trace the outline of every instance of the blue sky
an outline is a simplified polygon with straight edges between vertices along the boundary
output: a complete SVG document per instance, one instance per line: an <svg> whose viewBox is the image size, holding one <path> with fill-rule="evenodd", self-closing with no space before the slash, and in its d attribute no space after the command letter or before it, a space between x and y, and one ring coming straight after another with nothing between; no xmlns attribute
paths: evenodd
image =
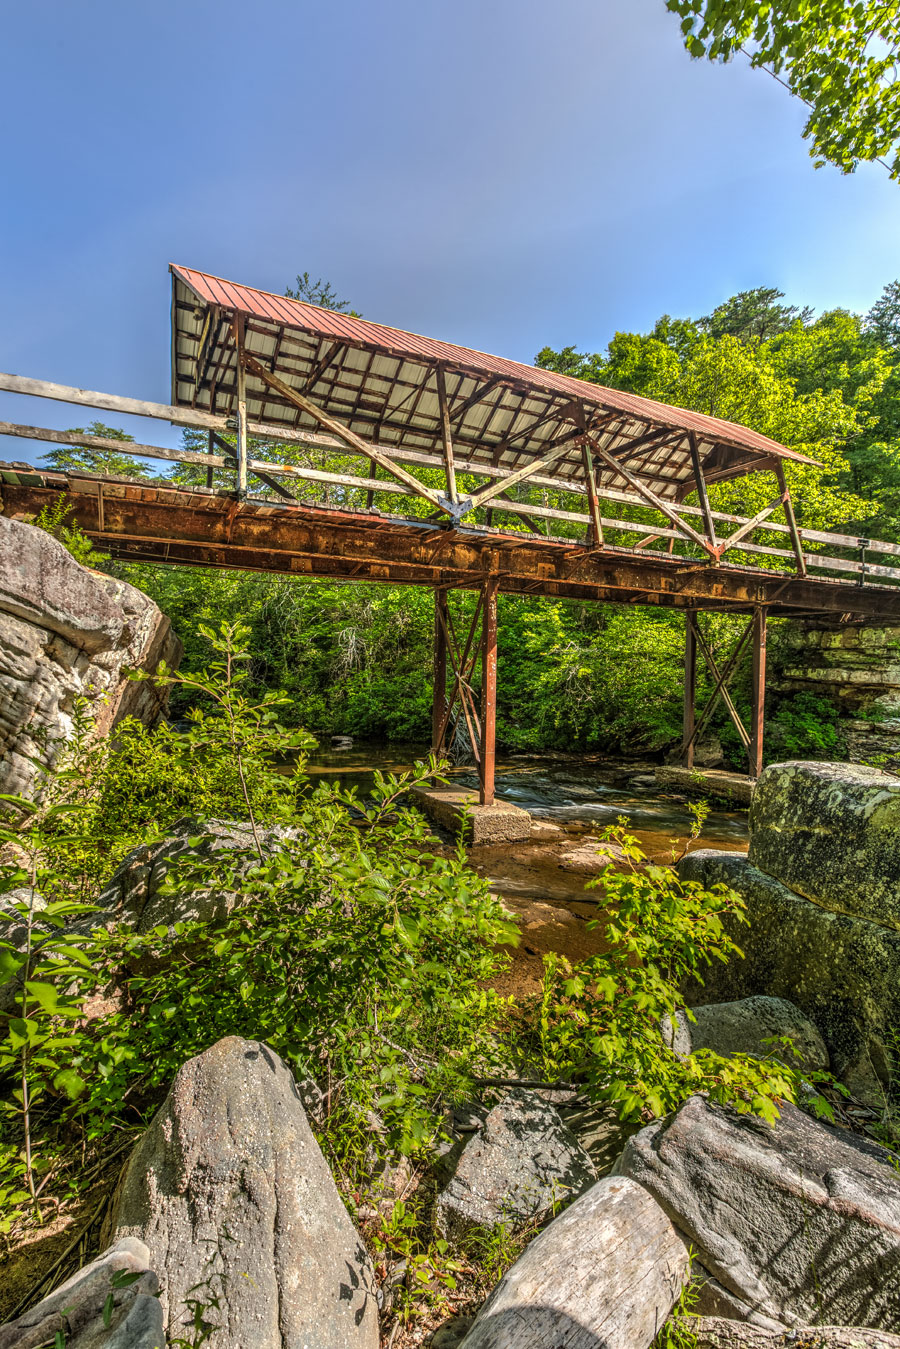
<svg viewBox="0 0 900 1349"><path fill-rule="evenodd" d="M796 303L865 310L900 272L900 190L877 165L845 178L830 168L815 170L800 135L805 110L769 77L739 62L723 68L689 60L663 0L383 0L210 2L34 0L4 9L4 69L0 107L6 134L0 208L0 369L160 401L169 400L169 260L281 292L300 269L324 276L367 317L529 362L545 343L601 350L616 329L645 329L662 313L697 316L743 287L776 284ZM65 405L0 396L0 417L65 428L91 417ZM133 421L133 433L174 445L179 432ZM35 458L25 443L3 441L4 458Z"/></svg>

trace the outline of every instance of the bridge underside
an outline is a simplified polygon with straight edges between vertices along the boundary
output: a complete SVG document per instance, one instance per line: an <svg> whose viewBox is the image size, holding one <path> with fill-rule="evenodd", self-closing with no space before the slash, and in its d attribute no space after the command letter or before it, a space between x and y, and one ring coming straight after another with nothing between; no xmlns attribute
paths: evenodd
<svg viewBox="0 0 900 1349"><path fill-rule="evenodd" d="M685 697L682 761L691 766L695 747L720 700L724 702L746 750L751 778L761 771L765 685L766 619L772 617L833 614L835 620L900 623L900 587L856 584L609 546L596 546L493 529L390 517L376 511L354 512L247 498L230 492L44 471L9 464L0 468L3 513L31 517L65 490L74 519L96 544L117 559L431 587L435 593L433 748L442 755L460 735L475 754L483 804L493 802L497 664L497 593L680 608L686 613ZM698 617L703 610L746 614L748 621L725 659L711 650ZM742 660L749 655L752 663L750 727L746 727L727 689ZM477 591L478 601L464 631L456 629L446 596L453 588ZM713 693L701 710L696 707L698 658L706 663Z"/></svg>

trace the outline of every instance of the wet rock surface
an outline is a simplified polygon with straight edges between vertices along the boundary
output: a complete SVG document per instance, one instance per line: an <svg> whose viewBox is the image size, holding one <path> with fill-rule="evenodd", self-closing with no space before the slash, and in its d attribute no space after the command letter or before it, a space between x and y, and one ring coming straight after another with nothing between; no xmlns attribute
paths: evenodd
<svg viewBox="0 0 900 1349"><path fill-rule="evenodd" d="M817 1322L889 1330L900 1327L900 1176L887 1152L872 1142L814 1120L786 1102L774 1127L750 1116L738 1116L694 1096L670 1119L654 1123L627 1141L618 1170L647 1189L695 1251L699 1262L727 1294L734 1310L728 1314L774 1326L801 1326Z"/></svg>
<svg viewBox="0 0 900 1349"><path fill-rule="evenodd" d="M555 1205L567 1202L596 1179L596 1169L588 1154L562 1120L557 1110L531 1090L513 1089L488 1114L481 1128L460 1151L452 1179L438 1197L436 1208L436 1225L443 1236L458 1238L474 1227L494 1228L503 1225L514 1231L549 1214Z"/></svg>
<svg viewBox="0 0 900 1349"><path fill-rule="evenodd" d="M867 919L900 931L900 778L871 767L834 763L790 761L766 767L755 786L750 809L750 862L797 893L826 909Z"/></svg>
<svg viewBox="0 0 900 1349"><path fill-rule="evenodd" d="M686 990L689 1005L707 1002L711 997L725 1001L762 993L784 998L796 1004L814 1023L824 1039L835 1075L862 1099L882 1104L883 1084L890 1077L889 1041L894 1027L900 1024L900 933L862 918L833 913L803 898L752 865L744 854L699 850L686 856L679 864L679 875L710 885L724 881L744 898L749 926L729 923L731 934L744 952L744 959L733 958L725 964L715 963L704 974L704 985L693 985Z"/></svg>
<svg viewBox="0 0 900 1349"><path fill-rule="evenodd" d="M372 1266L309 1127L298 1089L285 1063L265 1045L232 1037L221 1041L180 1068L167 1099L131 1156L114 1208L113 1224L117 1237L136 1237L145 1242L163 1287L162 1304L170 1337L188 1334L190 1298L201 1297L210 1303L209 1318L219 1324L214 1340L219 1349L378 1349L378 1326Z"/></svg>

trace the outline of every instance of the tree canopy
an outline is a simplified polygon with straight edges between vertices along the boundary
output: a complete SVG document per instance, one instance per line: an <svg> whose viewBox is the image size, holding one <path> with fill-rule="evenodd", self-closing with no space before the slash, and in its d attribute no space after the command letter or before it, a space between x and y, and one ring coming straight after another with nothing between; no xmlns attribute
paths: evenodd
<svg viewBox="0 0 900 1349"><path fill-rule="evenodd" d="M692 57L727 62L738 52L746 54L754 67L767 69L811 108L803 134L811 143L811 153L818 165L827 161L849 174L860 162L885 161L893 178L900 178L900 14L895 0L775 0L761 5L758 0L666 0L667 9L680 16L684 43Z"/></svg>
<svg viewBox="0 0 900 1349"><path fill-rule="evenodd" d="M118 453L111 449L77 446L68 446L50 450L40 458L51 468L62 472L73 470L130 477L151 477L151 469L142 461L131 455ZM90 435L126 443L134 443L134 437L120 429L111 427L95 420L86 428L68 428L65 434L76 435Z"/></svg>

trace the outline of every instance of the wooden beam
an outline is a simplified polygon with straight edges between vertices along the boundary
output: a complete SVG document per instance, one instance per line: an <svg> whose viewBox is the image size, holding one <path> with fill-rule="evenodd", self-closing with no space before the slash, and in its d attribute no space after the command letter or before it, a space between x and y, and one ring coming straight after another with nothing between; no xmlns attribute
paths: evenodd
<svg viewBox="0 0 900 1349"><path fill-rule="evenodd" d="M312 417L359 452L378 464L386 471L438 508L444 510L438 493L426 487L399 465L323 411L303 395L299 394L277 376L268 371L264 365L249 353L245 353L244 364L249 370L301 410L306 412Z"/></svg>
<svg viewBox="0 0 900 1349"><path fill-rule="evenodd" d="M706 552L714 556L714 550L708 542L688 524L680 519L673 509L644 484L622 464L601 448L594 438L590 437L595 453L612 469L621 476L643 497L652 505L675 524L676 528L696 543Z"/></svg>
<svg viewBox="0 0 900 1349"><path fill-rule="evenodd" d="M447 590L436 589L434 593L435 612L434 633L432 721L432 751L439 756L442 752L441 728L446 724L445 715L447 700L446 694L447 658L446 628L447 622Z"/></svg>
<svg viewBox="0 0 900 1349"><path fill-rule="evenodd" d="M776 459L774 463L774 469L780 490L786 519L794 551L798 571L801 576L806 576L807 565L800 533L797 526L790 493L786 480L784 466L780 459Z"/></svg>
<svg viewBox="0 0 900 1349"><path fill-rule="evenodd" d="M681 754L682 765L689 769L694 765L696 692L697 654L694 612L689 610L686 614L684 672L683 717L683 738Z"/></svg>
<svg viewBox="0 0 900 1349"><path fill-rule="evenodd" d="M247 470L248 448L246 378L244 359L244 316L236 313L233 320L232 330L236 353L237 388L236 393L235 411L237 422L237 444L236 448L237 468L237 491L239 498L247 495Z"/></svg>
<svg viewBox="0 0 900 1349"><path fill-rule="evenodd" d="M443 366L439 364L436 368L436 377L445 469L450 502L457 504L458 497L453 454L453 444L446 389L445 372Z"/></svg>
<svg viewBox="0 0 900 1349"><path fill-rule="evenodd" d="M708 540L713 550L717 549L717 543L715 526L711 510L696 436L694 432L689 432L689 443L691 459L695 482Z"/></svg>
<svg viewBox="0 0 900 1349"><path fill-rule="evenodd" d="M477 389L451 411L450 416L451 424L461 421L467 412L496 388L501 382L498 377L494 377Z"/></svg>
<svg viewBox="0 0 900 1349"><path fill-rule="evenodd" d="M604 541L603 526L596 486L593 461L588 443L586 439L581 442L585 472L585 479L588 496L592 536L590 542L596 546L602 546Z"/></svg>
<svg viewBox="0 0 900 1349"><path fill-rule="evenodd" d="M559 456L561 446L569 443L581 434L576 428L571 432L553 442L551 449L547 452L504 477L501 482L490 483L474 492L469 500L469 510L474 509L520 482L554 462Z"/></svg>

